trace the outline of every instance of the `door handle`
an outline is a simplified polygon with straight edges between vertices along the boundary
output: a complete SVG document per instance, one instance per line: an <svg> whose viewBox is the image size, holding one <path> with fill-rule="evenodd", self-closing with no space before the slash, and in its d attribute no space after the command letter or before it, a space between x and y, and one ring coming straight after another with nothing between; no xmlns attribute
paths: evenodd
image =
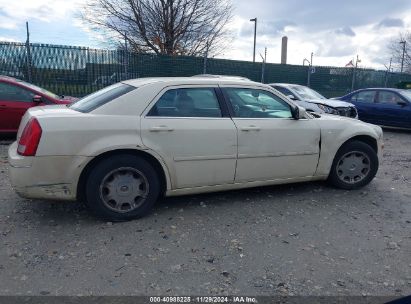
<svg viewBox="0 0 411 304"><path fill-rule="evenodd" d="M152 127L148 130L151 132L169 132L174 131L174 129L164 125L160 125L162 126L158 126Z"/></svg>
<svg viewBox="0 0 411 304"><path fill-rule="evenodd" d="M251 131L260 131L260 127L253 125L249 125L251 126L243 127L242 126L241 131L246 131L244 132Z"/></svg>

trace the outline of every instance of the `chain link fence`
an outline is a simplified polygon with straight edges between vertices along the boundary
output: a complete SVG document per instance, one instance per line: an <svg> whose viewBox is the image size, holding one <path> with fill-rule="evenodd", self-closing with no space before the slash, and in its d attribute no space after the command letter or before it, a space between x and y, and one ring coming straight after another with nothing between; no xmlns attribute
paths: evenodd
<svg viewBox="0 0 411 304"><path fill-rule="evenodd" d="M212 74L241 76L260 82L262 78L263 64L242 61L208 58L204 63L204 58L198 57L176 56L162 56L151 54L142 54L132 53L125 50L107 50L82 47L41 44L28 44L12 42L0 42L0 74L14 77L28 81L61 95L68 95L81 97L113 83L132 78L152 77L190 76L205 73ZM316 67L311 70L308 66L273 64L266 63L264 69L264 83L271 83L276 82L302 84L306 86L309 80L311 87L328 97L341 96L351 91L353 83L353 75L355 70L355 78L354 89L369 87L394 87L401 81L411 81L411 75L366 69L361 69L330 67Z"/></svg>

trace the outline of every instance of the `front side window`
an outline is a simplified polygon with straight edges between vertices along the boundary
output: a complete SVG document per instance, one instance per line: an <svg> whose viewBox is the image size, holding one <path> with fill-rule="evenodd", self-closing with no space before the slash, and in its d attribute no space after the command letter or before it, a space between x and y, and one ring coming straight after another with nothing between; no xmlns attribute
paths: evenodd
<svg viewBox="0 0 411 304"><path fill-rule="evenodd" d="M229 101L232 107L234 117L243 118L292 118L291 106L279 97L267 91L257 89L241 88L227 88L224 89L226 97Z"/></svg>
<svg viewBox="0 0 411 304"><path fill-rule="evenodd" d="M177 89L172 89L165 92L155 104L148 114L148 116L171 117L222 117L222 113L220 107L217 96L213 88L181 88Z"/></svg>
<svg viewBox="0 0 411 304"><path fill-rule="evenodd" d="M20 87L11 84L0 82L0 100L5 101L26 102L33 102L33 97L36 95L30 91Z"/></svg>
<svg viewBox="0 0 411 304"><path fill-rule="evenodd" d="M114 85L110 86L91 94L79 100L68 106L69 108L82 113L88 113L115 99L137 88L123 83L119 83Z"/></svg>
<svg viewBox="0 0 411 304"><path fill-rule="evenodd" d="M380 91L378 97L378 103L389 104L393 104L397 105L399 101L400 102L403 101L401 97L395 93L394 92L384 91Z"/></svg>
<svg viewBox="0 0 411 304"><path fill-rule="evenodd" d="M362 91L353 95L352 95L350 100L354 102L370 103L374 103L376 91Z"/></svg>
<svg viewBox="0 0 411 304"><path fill-rule="evenodd" d="M61 98L59 96L43 88L42 88L30 83L17 79L16 81L35 91L41 92L41 93L45 95L53 98L57 99Z"/></svg>
<svg viewBox="0 0 411 304"><path fill-rule="evenodd" d="M411 90L402 90L401 93L402 96L406 98L405 99L409 102L411 102Z"/></svg>

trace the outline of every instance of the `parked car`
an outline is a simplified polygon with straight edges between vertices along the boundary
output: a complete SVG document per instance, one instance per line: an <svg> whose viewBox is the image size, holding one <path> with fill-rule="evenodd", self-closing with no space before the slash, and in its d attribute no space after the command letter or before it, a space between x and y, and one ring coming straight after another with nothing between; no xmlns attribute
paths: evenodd
<svg viewBox="0 0 411 304"><path fill-rule="evenodd" d="M114 221L131 219L145 215L161 195L172 196L277 184L319 180L328 180L337 187L345 189L356 189L369 183L376 174L382 152L382 131L380 127L352 119L330 115L313 116L269 86L259 83L229 78L189 78L144 78L122 82L100 90L66 107L50 106L32 108L24 115L16 141L9 148L10 175L12 184L17 193L26 198L84 201L100 217Z"/></svg>
<svg viewBox="0 0 411 304"><path fill-rule="evenodd" d="M344 116L354 118L358 118L357 110L353 104L347 102L343 102L330 99L328 99L319 93L312 89L308 87L300 85L283 83L274 83L269 85L271 86L285 95L289 98L293 100L300 106L304 107L308 112L324 113Z"/></svg>
<svg viewBox="0 0 411 304"><path fill-rule="evenodd" d="M67 96L63 97L57 95L39 87L21 80L6 76L0 76L0 133L16 133L18 129L21 119L27 110L32 107L44 105L63 104L68 104L76 100L75 98Z"/></svg>
<svg viewBox="0 0 411 304"><path fill-rule="evenodd" d="M364 121L383 126L388 127L402 128L411 129L411 91L407 90L387 88L370 88L366 89L361 89L350 93L337 99L353 103L358 108L359 119Z"/></svg>

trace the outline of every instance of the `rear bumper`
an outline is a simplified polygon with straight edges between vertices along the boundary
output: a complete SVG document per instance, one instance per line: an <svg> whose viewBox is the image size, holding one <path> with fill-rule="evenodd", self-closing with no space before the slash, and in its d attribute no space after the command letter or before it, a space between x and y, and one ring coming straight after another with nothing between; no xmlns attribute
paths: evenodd
<svg viewBox="0 0 411 304"><path fill-rule="evenodd" d="M84 166L88 161L88 157L56 156L32 157L20 156L17 152L17 143L15 142L10 146L8 151L9 165L9 173L12 185L17 194L24 198L37 199L62 200L76 200L77 188L78 179Z"/></svg>

